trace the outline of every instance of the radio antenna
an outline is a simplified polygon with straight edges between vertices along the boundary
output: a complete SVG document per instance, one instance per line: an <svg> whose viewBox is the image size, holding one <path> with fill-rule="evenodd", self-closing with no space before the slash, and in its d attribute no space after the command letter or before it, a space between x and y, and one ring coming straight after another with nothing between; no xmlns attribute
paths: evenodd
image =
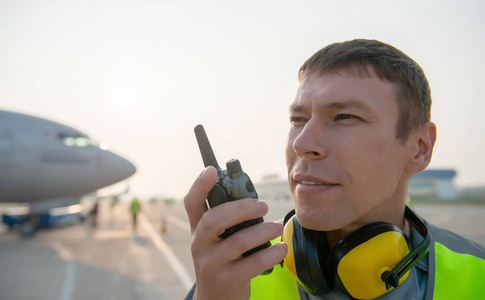
<svg viewBox="0 0 485 300"><path fill-rule="evenodd" d="M199 124L194 129L194 130L200 151L205 167L210 166L214 166L217 170L221 170L218 164L213 151L210 143L208 139L207 135L203 126Z"/></svg>

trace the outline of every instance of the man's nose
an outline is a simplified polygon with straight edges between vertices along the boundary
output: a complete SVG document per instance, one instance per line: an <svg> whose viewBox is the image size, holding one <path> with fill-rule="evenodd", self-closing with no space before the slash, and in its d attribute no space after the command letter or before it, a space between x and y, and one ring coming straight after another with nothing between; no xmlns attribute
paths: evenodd
<svg viewBox="0 0 485 300"><path fill-rule="evenodd" d="M295 153L299 156L304 158L313 160L318 159L322 159L326 157L328 153L328 149L325 145L326 141L323 126L319 126L313 122L310 121L305 125L303 129L296 137L293 142L293 148Z"/></svg>

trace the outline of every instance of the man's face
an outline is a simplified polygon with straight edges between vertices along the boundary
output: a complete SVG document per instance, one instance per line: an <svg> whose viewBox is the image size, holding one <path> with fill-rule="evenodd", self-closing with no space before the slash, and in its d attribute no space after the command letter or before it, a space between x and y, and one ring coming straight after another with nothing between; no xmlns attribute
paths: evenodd
<svg viewBox="0 0 485 300"><path fill-rule="evenodd" d="M310 229L330 231L342 229L352 231L368 223L378 221L392 221L392 215L398 213L402 219L402 207L410 174L406 171L406 167L415 150L413 143L404 143L396 137L396 126L398 118L398 108L396 96L396 86L392 83L379 79L370 68L371 76L357 71L344 71L317 76L311 75L302 81L290 110L291 127L288 137L286 155L290 187L294 198L297 217L302 226Z"/></svg>

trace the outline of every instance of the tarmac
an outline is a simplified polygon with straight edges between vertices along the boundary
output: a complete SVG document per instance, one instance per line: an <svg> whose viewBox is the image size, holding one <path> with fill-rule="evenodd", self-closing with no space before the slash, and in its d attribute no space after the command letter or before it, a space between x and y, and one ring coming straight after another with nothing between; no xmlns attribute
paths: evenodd
<svg viewBox="0 0 485 300"><path fill-rule="evenodd" d="M190 251L190 229L182 203L176 202L170 205L162 203L142 203L142 210L136 229L133 226L127 203L122 203L114 209L110 209L109 203L105 202L100 204L97 226L93 227L89 221L60 228L39 230L36 235L29 239L20 238L17 232L8 232L5 227L0 227L0 299L72 300L85 299L131 300L140 299L174 300L183 299L195 280ZM480 243L485 245L485 205L457 204L417 204L413 208L430 223L455 231ZM276 220L281 218L291 209L292 203L288 202L269 203L270 211L266 219Z"/></svg>

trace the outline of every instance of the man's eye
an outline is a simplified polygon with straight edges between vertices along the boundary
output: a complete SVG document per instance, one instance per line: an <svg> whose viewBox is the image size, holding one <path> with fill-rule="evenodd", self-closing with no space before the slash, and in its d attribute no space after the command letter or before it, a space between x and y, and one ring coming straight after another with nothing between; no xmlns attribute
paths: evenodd
<svg viewBox="0 0 485 300"><path fill-rule="evenodd" d="M335 120L343 120L354 119L358 119L358 117L354 115L346 114L340 114L335 117Z"/></svg>
<svg viewBox="0 0 485 300"><path fill-rule="evenodd" d="M290 123L293 124L297 124L306 122L306 119L302 117L290 117Z"/></svg>

